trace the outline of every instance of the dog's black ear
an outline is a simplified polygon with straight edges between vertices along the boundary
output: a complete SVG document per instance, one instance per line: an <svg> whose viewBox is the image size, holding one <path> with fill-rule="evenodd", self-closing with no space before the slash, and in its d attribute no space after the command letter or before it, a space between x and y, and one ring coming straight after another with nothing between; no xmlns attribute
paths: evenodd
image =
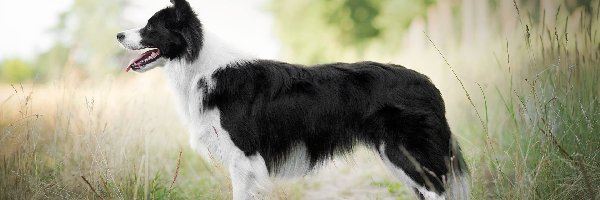
<svg viewBox="0 0 600 200"><path fill-rule="evenodd" d="M170 0L170 1L175 9L176 13L177 21L181 21L185 19L191 15L194 15L194 13L189 3L185 0Z"/></svg>

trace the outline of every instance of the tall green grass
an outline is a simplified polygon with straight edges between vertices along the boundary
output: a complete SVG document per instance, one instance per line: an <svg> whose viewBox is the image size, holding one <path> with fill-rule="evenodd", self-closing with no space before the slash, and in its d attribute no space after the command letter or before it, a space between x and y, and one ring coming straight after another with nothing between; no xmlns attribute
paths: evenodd
<svg viewBox="0 0 600 200"><path fill-rule="evenodd" d="M592 8L591 14L581 13L578 28L569 33L568 16L561 13L560 8L556 11L557 21L555 27L549 27L543 23L534 23L519 12L522 34L521 41L509 40L506 44L506 63L498 63L503 67L506 74L489 74L493 76L504 76L505 80L493 88L485 90L481 89L484 105L480 109L484 114L480 117L484 123L482 130L484 136L481 143L483 151L471 160L470 165L475 169L473 174L474 198L481 199L600 199L600 156L600 104L599 100L600 46L597 33L599 29L598 7ZM515 1L515 9L520 9ZM518 48L510 48L511 44Z"/></svg>

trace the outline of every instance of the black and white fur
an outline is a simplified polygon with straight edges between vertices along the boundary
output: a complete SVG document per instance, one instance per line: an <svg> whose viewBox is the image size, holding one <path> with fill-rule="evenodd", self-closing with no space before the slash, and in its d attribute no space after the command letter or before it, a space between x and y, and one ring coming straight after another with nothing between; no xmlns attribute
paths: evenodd
<svg viewBox="0 0 600 200"><path fill-rule="evenodd" d="M254 58L227 46L214 35L205 31L186 0L172 0L173 5L159 11L149 19L146 27L120 32L117 37L123 46L129 49L155 48L160 50L160 56L157 60L132 69L141 73L166 62L164 69L177 98L178 109L190 133L190 144L197 151L228 166L231 176L234 199L256 199L269 190L272 177L290 177L303 176L337 155L350 153L358 145L363 145L376 152L394 175L414 190L420 199L468 199L469 188L467 168L445 118L445 109L441 94L426 76L398 65L372 62L340 63L307 66Z"/></svg>

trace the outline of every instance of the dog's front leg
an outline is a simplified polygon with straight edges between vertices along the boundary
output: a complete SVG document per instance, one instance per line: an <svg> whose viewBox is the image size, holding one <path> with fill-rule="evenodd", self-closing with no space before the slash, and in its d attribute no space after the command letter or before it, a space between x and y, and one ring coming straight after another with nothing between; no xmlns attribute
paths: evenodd
<svg viewBox="0 0 600 200"><path fill-rule="evenodd" d="M229 167L233 190L233 199L236 200L264 199L270 196L271 184L265 162L261 155L257 153L251 156L239 155L234 157Z"/></svg>

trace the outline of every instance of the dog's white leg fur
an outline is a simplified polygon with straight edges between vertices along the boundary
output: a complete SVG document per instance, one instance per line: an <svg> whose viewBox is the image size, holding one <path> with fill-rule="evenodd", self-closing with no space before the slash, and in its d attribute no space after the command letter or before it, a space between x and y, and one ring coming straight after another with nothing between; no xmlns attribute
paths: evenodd
<svg viewBox="0 0 600 200"><path fill-rule="evenodd" d="M271 185L268 173L264 160L261 155L257 153L256 155L248 156L241 154L236 156L230 161L229 168L233 190L233 200L262 199L266 198L269 194L271 187Z"/></svg>
<svg viewBox="0 0 600 200"><path fill-rule="evenodd" d="M380 156L384 162L384 163L388 168L394 176L404 183L407 186L414 188L418 186L403 170L392 163L385 153L385 144L381 144L379 148L379 152Z"/></svg>
<svg viewBox="0 0 600 200"><path fill-rule="evenodd" d="M400 168L393 164L384 152L385 152L385 145L386 144L382 143L379 148L379 152L380 156L384 162L385 164L394 176L399 179L407 186L411 188L416 188L423 196L426 200L445 200L445 196L443 195L439 195L436 193L428 190L424 187L420 186L416 183Z"/></svg>
<svg viewBox="0 0 600 200"><path fill-rule="evenodd" d="M267 168L263 157L258 153L251 156L245 156L243 151L236 147L230 138L229 133L222 128L219 120L221 115L217 109L202 113L205 117L203 123L191 132L190 143L195 150L208 155L204 155L206 160L210 160L214 159L219 161L228 166L232 183L234 200L259 199L270 194L271 184Z"/></svg>
<svg viewBox="0 0 600 200"><path fill-rule="evenodd" d="M429 200L446 200L445 195L438 195L437 193L430 191L429 191L423 187L417 187L417 190L423 195L424 199Z"/></svg>

